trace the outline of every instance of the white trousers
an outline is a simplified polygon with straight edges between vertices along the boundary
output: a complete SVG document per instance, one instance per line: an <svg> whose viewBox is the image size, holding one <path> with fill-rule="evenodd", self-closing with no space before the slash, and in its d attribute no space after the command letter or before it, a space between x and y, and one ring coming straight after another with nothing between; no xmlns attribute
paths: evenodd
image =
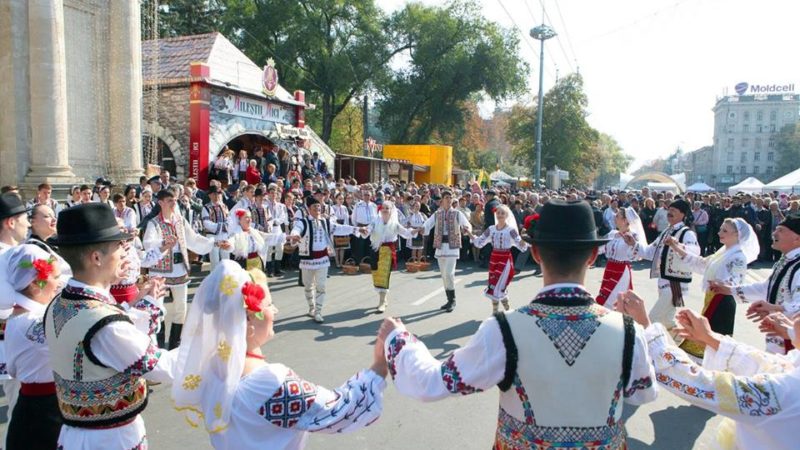
<svg viewBox="0 0 800 450"><path fill-rule="evenodd" d="M172 302L172 309L170 317L172 324L184 324L186 316L187 308L188 284L167 286L170 289L173 301Z"/></svg>
<svg viewBox="0 0 800 450"><path fill-rule="evenodd" d="M318 312L321 310L324 304L325 298L325 286L328 273L328 265L314 270L306 269L301 269L302 273L302 279L304 287L305 296L309 306L314 306Z"/></svg>
<svg viewBox="0 0 800 450"><path fill-rule="evenodd" d="M455 290L455 285L454 281L455 279L455 270L458 257L437 257L438 264L445 290Z"/></svg>
<svg viewBox="0 0 800 450"><path fill-rule="evenodd" d="M668 330L672 330L676 325L675 315L678 309L672 304L672 293L669 280L658 279L658 289L659 295L656 303L650 311L649 316L651 321L663 324ZM689 283L680 283L682 296L686 300L689 289Z"/></svg>
<svg viewBox="0 0 800 450"><path fill-rule="evenodd" d="M211 265L210 270L213 271L221 260L225 260L230 259L230 252L222 249L220 247L214 246L209 254L210 258Z"/></svg>
<svg viewBox="0 0 800 450"><path fill-rule="evenodd" d="M283 245L276 246L268 246L266 258L266 262L277 261L282 261L283 257Z"/></svg>

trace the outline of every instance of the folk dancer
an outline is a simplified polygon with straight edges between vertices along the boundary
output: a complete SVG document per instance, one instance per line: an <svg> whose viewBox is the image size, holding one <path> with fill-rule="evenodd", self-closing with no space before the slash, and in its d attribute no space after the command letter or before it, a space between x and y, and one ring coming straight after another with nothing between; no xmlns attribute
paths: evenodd
<svg viewBox="0 0 800 450"><path fill-rule="evenodd" d="M126 312L118 306L109 293L109 286L120 277L129 234L121 233L110 207L93 203L69 208L58 217L56 245L73 270L73 277L59 295L50 304L44 316L44 335L49 350L59 407L64 422L58 440L58 448L74 450L90 450L102 448L142 449L147 447L146 431L140 414L146 406L148 390L145 379L161 383L171 381L174 356L153 345L150 337L143 329L152 330L155 317L151 296L144 297L136 314ZM162 293L146 292L156 297Z"/></svg>
<svg viewBox="0 0 800 450"><path fill-rule="evenodd" d="M291 221L290 220L286 205L280 202L280 192L277 185L272 184L267 189L268 196L267 203L267 208L270 214L273 228L279 228L285 232L289 231ZM284 249L283 245L270 245L266 255L266 271L268 276L279 276L284 274L281 268L283 261L284 253Z"/></svg>
<svg viewBox="0 0 800 450"><path fill-rule="evenodd" d="M669 331L673 328L676 308L684 306L683 298L687 291L692 279L692 272L688 265L667 243L667 238L672 237L685 246L687 253L699 256L700 250L695 233L685 225L684 221L687 215L691 214L690 205L684 200L680 199L671 203L667 211L667 218L669 225L654 242L648 245L643 245L637 242L633 235L629 233L624 236L625 242L631 246L635 245L637 254L643 258L652 261L650 273L650 278L657 278L659 296L657 302L650 312L650 317L652 321L664 324Z"/></svg>
<svg viewBox="0 0 800 450"><path fill-rule="evenodd" d="M454 395L466 395L500 387L499 416L493 449L580 449L591 448L621 450L626 448L626 433L622 419L623 403L640 404L654 400L657 391L643 330L629 318L596 304L592 296L583 286L587 270L597 255L597 247L608 242L598 238L591 209L587 202L552 200L543 206L538 223L528 229L526 239L531 245L532 256L543 268L544 287L529 305L509 312L500 312L484 321L465 347L458 349L445 361L436 361L426 347L397 319L385 319L377 339L384 338L386 359L396 388L401 394L424 401L435 401Z"/></svg>
<svg viewBox="0 0 800 450"><path fill-rule="evenodd" d="M56 233L57 216L49 206L39 204L34 206L30 214L30 235L24 243L34 245L40 248L55 258L61 277L62 285L66 283L72 274L68 264L66 262L48 242Z"/></svg>
<svg viewBox="0 0 800 450"><path fill-rule="evenodd" d="M711 282L734 286L743 284L748 264L757 259L760 249L756 233L748 223L740 218L726 218L721 226L718 234L722 247L710 256L702 257L688 253L673 237L666 241L677 254L685 260L693 271L703 274L704 304L701 314L707 318L713 332L733 336L736 308L736 302L732 295L718 294L711 289ZM699 342L686 340L679 346L701 363L704 353L705 345Z"/></svg>
<svg viewBox="0 0 800 450"><path fill-rule="evenodd" d="M362 200L357 203L353 209L351 217L351 222L354 226L365 227L371 223L378 214L377 205L371 201L372 197L372 191L366 189L362 191ZM369 256L370 252L370 242L368 237L363 237L356 235L352 240L352 254L357 264L363 261L364 258Z"/></svg>
<svg viewBox="0 0 800 450"><path fill-rule="evenodd" d="M337 224L344 225L353 225L350 221L350 213L346 205L344 205L344 195L341 193L336 193L334 197L334 204L330 206L331 217ZM337 268L341 268L344 258L345 252L350 249L350 235L333 235L335 253L334 257Z"/></svg>
<svg viewBox="0 0 800 450"><path fill-rule="evenodd" d="M748 310L748 315L759 321L769 314L775 312L780 312L791 318L800 312L800 276L796 274L800 268L800 217L787 215L785 219L778 225L773 233L772 248L782 253L781 257L774 266L768 280L761 282L737 286L718 283L711 283L711 289L716 293L724 295L732 295L739 301L753 301ZM772 335L766 335L766 351L771 353L786 354L794 348L792 341Z"/></svg>
<svg viewBox="0 0 800 450"><path fill-rule="evenodd" d="M304 448L310 433L338 434L356 431L375 422L381 416L387 370L381 342L375 344L372 366L358 372L337 389L332 390L305 380L283 364L267 361L261 348L274 337L273 324L278 311L274 305L263 272L253 270L246 272L232 261L222 263L202 282L192 302L186 327L187 336L180 348L172 397L178 410L183 411L190 424L207 429L212 447L220 449L255 450L295 450Z"/></svg>
<svg viewBox="0 0 800 450"><path fill-rule="evenodd" d="M471 226L467 218L460 212L451 208L452 194L449 190L441 191L440 208L426 220L422 227L416 230L424 235L428 235L433 228L434 232L433 246L444 286L447 302L439 308L448 312L452 312L456 306L455 291L455 271L456 263L460 255L461 239L461 233L471 233Z"/></svg>
<svg viewBox="0 0 800 450"><path fill-rule="evenodd" d="M638 245L629 245L624 238L626 234L632 234L636 244L647 246L646 236L642 222L635 210L629 207L620 207L614 218L616 229L611 230L608 234L609 242L604 246L600 248L600 252L605 254L607 259L599 294L596 298L597 303L613 310L617 298L621 293L633 288L631 268L631 262L640 259L637 251Z"/></svg>
<svg viewBox="0 0 800 450"><path fill-rule="evenodd" d="M28 216L29 210L17 193L6 193L0 195L0 256L7 252L14 247L24 242L30 226L30 222ZM4 333L7 319L13 312L13 308L0 309L0 384L7 400L8 410L13 413L20 387L19 383L8 374L5 354L6 346L4 339ZM4 427L0 442L5 442L7 428ZM0 272L6 270L5 264L0 263Z"/></svg>
<svg viewBox="0 0 800 450"><path fill-rule="evenodd" d="M337 231L355 233L358 228L347 225L340 225L326 218L320 218L321 206L317 200L310 196L306 200L307 215L300 217L296 217L289 239L294 244L299 244L300 268L305 295L309 308L308 315L318 323L324 323L322 312L325 300L325 286L330 263L329 252L332 248L331 235Z"/></svg>
<svg viewBox="0 0 800 450"><path fill-rule="evenodd" d="M379 214L367 228L373 252L371 259L373 284L379 298L377 313L384 313L388 305L387 297L389 289L391 271L397 267L397 246L398 236L411 240L416 232L402 226L399 222L396 207L392 201L383 201Z"/></svg>
<svg viewBox="0 0 800 450"><path fill-rule="evenodd" d="M126 206L126 198L121 194L114 194L112 198L114 207L113 209L115 217L122 220L128 233L134 233L138 227L138 219L135 212L132 208Z"/></svg>
<svg viewBox="0 0 800 450"><path fill-rule="evenodd" d="M227 206L223 203L221 189L215 185L211 185L208 190L208 194L210 202L204 206L202 214L202 220L206 237L212 238L216 241L224 241L227 237L228 232L227 228L229 212ZM210 252L211 270L213 270L220 261L230 259L230 254L225 247L220 246L214 246Z"/></svg>
<svg viewBox="0 0 800 450"><path fill-rule="evenodd" d="M253 215L249 209L234 209L230 215L228 228L230 231L228 241L231 245L231 253L234 260L247 270L254 269L263 270L267 251L269 246L283 245L285 241L285 234L279 229L274 232L264 232L253 227Z"/></svg>
<svg viewBox="0 0 800 450"><path fill-rule="evenodd" d="M126 267L125 275L111 286L109 290L114 299L120 304L131 304L138 299L140 294L138 285L142 272L142 268L149 268L158 263L162 257L161 253L158 249L152 248L145 253L141 239L134 234L134 238L128 241L127 251L124 260ZM117 222L122 232L129 232L122 219L116 218ZM155 299L157 304L162 310L162 317L166 312L163 308L163 299Z"/></svg>
<svg viewBox="0 0 800 450"><path fill-rule="evenodd" d="M423 226L428 217L420 211L421 205L419 201L414 201L411 205L411 209L409 214L406 219L405 226L409 228L417 229ZM411 258L418 260L420 259L423 253L425 246L424 239L426 237L418 232L412 239L407 240L406 246L411 250Z"/></svg>
<svg viewBox="0 0 800 450"><path fill-rule="evenodd" d="M767 353L712 331L707 318L688 309L678 312L681 338L703 344L705 352L702 366L695 363L690 356L676 345L663 325L649 322L643 300L631 292L626 292L618 306L624 306L624 312L646 327L645 334L659 384L668 391L693 405L725 417L718 427L716 439L717 447L725 450L744 449L792 450L797 448L796 428L800 417L800 355L796 350L786 356ZM784 318L789 325L785 338L794 337L794 345L800 345L800 319L796 318L793 323Z"/></svg>
<svg viewBox="0 0 800 450"><path fill-rule="evenodd" d="M528 244L521 239L517 226L516 220L510 209L503 204L495 209L495 224L486 229L480 236L474 237L473 244L480 249L488 243L492 244L492 251L489 261L489 277L487 286L484 290L484 295L491 300L493 313L497 313L500 301L507 312L510 308L507 289L513 278L515 272L514 261L511 251L512 246L523 252L528 251Z"/></svg>
<svg viewBox="0 0 800 450"><path fill-rule="evenodd" d="M145 231L143 242L145 252L156 251L161 255L160 261L149 268L149 273L164 278L166 287L170 290L173 306L168 347L171 350L179 345L182 326L185 320L190 268L188 257L188 250L200 255L205 255L218 245L227 250L231 245L225 241L216 241L212 238L198 235L186 221L176 210L176 201L171 190L161 190L157 196L161 213L149 222ZM165 342L166 327L161 327L158 336L159 342Z"/></svg>

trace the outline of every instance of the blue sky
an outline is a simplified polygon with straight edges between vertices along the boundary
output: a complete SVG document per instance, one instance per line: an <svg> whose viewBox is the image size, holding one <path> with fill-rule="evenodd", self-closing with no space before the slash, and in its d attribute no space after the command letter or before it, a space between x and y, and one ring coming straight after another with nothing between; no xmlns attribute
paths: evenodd
<svg viewBox="0 0 800 450"><path fill-rule="evenodd" d="M797 42L797 20L800 15L800 0L563 0L506 0L479 0L484 16L509 28L514 27L510 15L525 35L520 54L532 67L530 89L534 94L538 87L538 43L528 37L528 30L542 21L542 3L547 13L543 19L560 34L545 45L545 90L554 85L556 68L561 76L580 68L589 98L590 122L594 127L615 137L626 151L636 158L633 168L650 159L666 156L679 146L687 152L712 143L713 131L713 107L717 98L726 92L733 93L733 86L742 80L752 84L793 83L800 94L800 60ZM387 12L403 7L407 0L376 0ZM421 0L428 5L445 4L440 0Z"/></svg>

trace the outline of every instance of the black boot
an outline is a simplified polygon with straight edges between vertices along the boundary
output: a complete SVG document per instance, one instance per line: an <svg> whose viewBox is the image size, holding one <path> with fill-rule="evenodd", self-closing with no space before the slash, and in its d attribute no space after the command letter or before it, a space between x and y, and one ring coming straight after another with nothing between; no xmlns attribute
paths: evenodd
<svg viewBox="0 0 800 450"><path fill-rule="evenodd" d="M156 335L157 343L158 348L165 348L166 340L165 336L165 332L166 324L162 322L160 330L158 331Z"/></svg>
<svg viewBox="0 0 800 450"><path fill-rule="evenodd" d="M279 276L283 275L283 271L281 270L282 260L273 260L273 273L275 276Z"/></svg>
<svg viewBox="0 0 800 450"><path fill-rule="evenodd" d="M170 330L168 346L168 351L178 347L181 341L181 336L183 324L178 324L172 323Z"/></svg>
<svg viewBox="0 0 800 450"><path fill-rule="evenodd" d="M455 306L455 291L453 290L445 290L447 300L446 304L443 305L439 308L447 312L451 312L454 310Z"/></svg>
<svg viewBox="0 0 800 450"><path fill-rule="evenodd" d="M302 270L298 270L298 286L304 286L302 278Z"/></svg>
<svg viewBox="0 0 800 450"><path fill-rule="evenodd" d="M274 265L275 267L274 261L268 261L270 262L266 262L266 268L267 276L273 276L274 272Z"/></svg>

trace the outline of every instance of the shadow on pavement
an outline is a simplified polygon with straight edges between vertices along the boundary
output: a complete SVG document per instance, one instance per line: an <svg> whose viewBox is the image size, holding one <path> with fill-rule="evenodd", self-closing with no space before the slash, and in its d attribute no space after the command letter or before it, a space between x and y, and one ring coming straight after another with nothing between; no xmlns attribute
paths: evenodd
<svg viewBox="0 0 800 450"><path fill-rule="evenodd" d="M650 417L653 424L654 440L651 446L635 439L628 439L628 450L654 449L689 449L694 447L696 441L704 431L707 421L716 415L704 409L686 405L672 407L651 413ZM635 408L630 408L626 405L624 414L625 420L635 413ZM681 423L680 431L676 432L675 424Z"/></svg>
<svg viewBox="0 0 800 450"><path fill-rule="evenodd" d="M476 320L472 320L435 332L436 333L417 336L423 342L424 342L435 358L439 359L448 356L451 352L460 347L460 345L448 343L451 341L467 336L473 335L477 330L481 322ZM436 355L435 350L442 350Z"/></svg>

